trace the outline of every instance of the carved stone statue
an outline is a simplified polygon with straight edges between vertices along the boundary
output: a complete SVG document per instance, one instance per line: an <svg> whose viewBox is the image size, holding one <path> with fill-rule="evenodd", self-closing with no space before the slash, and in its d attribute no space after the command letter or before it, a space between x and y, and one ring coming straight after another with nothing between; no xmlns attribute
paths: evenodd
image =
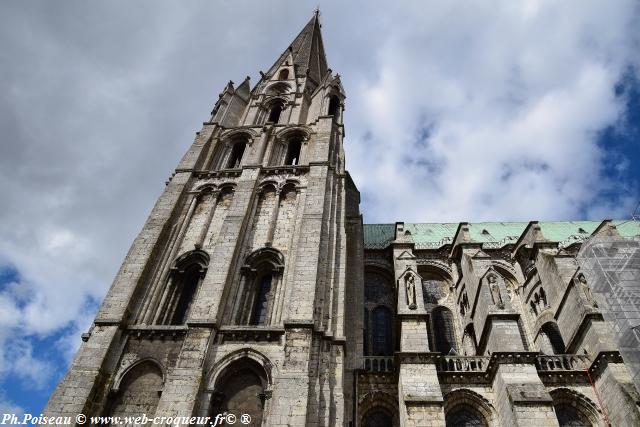
<svg viewBox="0 0 640 427"><path fill-rule="evenodd" d="M416 301L415 280L412 274L408 274L405 277L406 290L407 294L407 303L410 309L417 309Z"/></svg>
<svg viewBox="0 0 640 427"><path fill-rule="evenodd" d="M488 276L488 280L492 298L494 304L498 306L500 309L504 308L504 303L502 299L500 289L495 275L492 274Z"/></svg>
<svg viewBox="0 0 640 427"><path fill-rule="evenodd" d="M594 307L598 307L597 303L594 298L592 294L591 290L587 283L587 281L584 275L585 274L580 273L578 276L578 280L580 283L583 291L587 299Z"/></svg>

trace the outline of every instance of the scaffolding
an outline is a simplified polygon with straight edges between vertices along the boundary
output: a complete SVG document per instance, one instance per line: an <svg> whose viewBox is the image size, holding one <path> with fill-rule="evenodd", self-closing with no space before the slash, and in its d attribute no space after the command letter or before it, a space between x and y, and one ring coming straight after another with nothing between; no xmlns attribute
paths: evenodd
<svg viewBox="0 0 640 427"><path fill-rule="evenodd" d="M631 373L636 388L640 391L640 236L626 237L596 234L582 244L578 257L578 261L605 320L609 323L622 356Z"/></svg>

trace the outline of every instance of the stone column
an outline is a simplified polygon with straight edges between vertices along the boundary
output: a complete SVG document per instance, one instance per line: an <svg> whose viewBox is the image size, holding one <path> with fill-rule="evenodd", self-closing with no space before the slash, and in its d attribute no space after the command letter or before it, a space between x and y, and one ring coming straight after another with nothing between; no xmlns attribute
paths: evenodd
<svg viewBox="0 0 640 427"><path fill-rule="evenodd" d="M443 426L445 422L443 406L443 398L436 370L435 359L427 355L399 353L399 359L400 363L398 393L399 391L399 405L400 425L404 427L418 427Z"/></svg>
<svg viewBox="0 0 640 427"><path fill-rule="evenodd" d="M167 372L162 393L158 405L155 416L179 417L189 417L193 415L201 383L203 379L203 365L214 329L210 327L191 327L185 337L180 354L175 366ZM190 424L174 424L174 426L187 426Z"/></svg>
<svg viewBox="0 0 640 427"><path fill-rule="evenodd" d="M601 401L603 407L603 411L613 426L635 426L640 425L640 414L637 403L640 399L640 395L633 384L631 376L628 369L623 362L618 352L604 352L599 354L589 370L590 374L590 379L596 387L597 396Z"/></svg>
<svg viewBox="0 0 640 427"><path fill-rule="evenodd" d="M522 427L526 426L535 427L555 427L559 425L554 411L552 399L538 375L533 359L536 353L494 353L492 363L498 363L499 365L493 381L493 389L495 394L496 410L499 416L501 425L506 426Z"/></svg>
<svg viewBox="0 0 640 427"><path fill-rule="evenodd" d="M415 427L441 426L445 424L443 405L443 399L436 368L437 355L430 353L430 345L428 335L428 318L423 299L421 279L417 272L416 258L413 253L413 241L410 234L406 233L403 222L396 224L396 235L393 244L393 255L398 299L397 304L397 320L400 324L400 351L397 356L399 374L398 379L400 425L404 427ZM412 280L413 286L407 286Z"/></svg>

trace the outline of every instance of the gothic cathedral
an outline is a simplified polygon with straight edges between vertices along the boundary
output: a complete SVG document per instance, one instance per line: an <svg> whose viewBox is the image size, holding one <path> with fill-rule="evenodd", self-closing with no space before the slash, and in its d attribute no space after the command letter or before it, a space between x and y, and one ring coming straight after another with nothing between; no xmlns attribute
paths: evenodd
<svg viewBox="0 0 640 427"><path fill-rule="evenodd" d="M640 426L640 397L575 257L583 241L595 234L640 235L637 225L613 221L431 224L427 223L363 224L358 190L345 169L343 112L346 96L339 76L328 69L317 13L252 89L248 78L236 87L230 81L172 176L127 255L69 371L51 397L44 415L130 416L167 417L189 426L188 417L210 417L236 415L216 425L291 426Z"/></svg>

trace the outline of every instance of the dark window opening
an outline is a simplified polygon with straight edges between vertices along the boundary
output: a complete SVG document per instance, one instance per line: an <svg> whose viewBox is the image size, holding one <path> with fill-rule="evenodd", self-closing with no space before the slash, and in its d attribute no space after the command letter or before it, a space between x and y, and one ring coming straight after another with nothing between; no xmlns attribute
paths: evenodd
<svg viewBox="0 0 640 427"><path fill-rule="evenodd" d="M258 426L262 425L264 405L265 387L266 382L263 370L255 362L251 362L244 359L231 365L228 369L221 382L215 386L218 392L213 394L210 416L215 418L216 414L228 413L235 414L245 414L249 415L252 425ZM226 426L231 425L223 421L221 425Z"/></svg>
<svg viewBox="0 0 640 427"><path fill-rule="evenodd" d="M435 351L440 352L448 355L452 349L457 352L455 340L453 318L452 313L446 307L438 307L433 312L433 324L435 335Z"/></svg>
<svg viewBox="0 0 640 427"><path fill-rule="evenodd" d="M392 318L391 311L386 307L378 307L373 310L372 316L373 318L373 356L389 356L393 355L392 326Z"/></svg>
<svg viewBox="0 0 640 427"><path fill-rule="evenodd" d="M364 312L364 325L363 354L368 356L369 352L369 313L367 309L365 309Z"/></svg>
<svg viewBox="0 0 640 427"><path fill-rule="evenodd" d="M272 282L272 275L269 274L264 276L259 280L256 298L250 324L255 325L261 325L266 323L267 317L268 305Z"/></svg>
<svg viewBox="0 0 640 427"><path fill-rule="evenodd" d="M289 143L285 163L287 165L298 165L300 161L301 141L297 140L294 140Z"/></svg>
<svg viewBox="0 0 640 427"><path fill-rule="evenodd" d="M282 104L278 103L274 104L276 105L273 105L270 111L268 119L268 122L274 123L278 124L283 108Z"/></svg>
<svg viewBox="0 0 640 427"><path fill-rule="evenodd" d="M339 108L339 100L336 96L332 96L329 101L328 114L329 115L336 117L338 116Z"/></svg>
<svg viewBox="0 0 640 427"><path fill-rule="evenodd" d="M189 310L196 292L200 278L200 273L197 269L193 269L190 271L186 272L183 279L177 284L181 289L179 290L180 294L171 323L173 325L180 325L185 324L188 316Z"/></svg>
<svg viewBox="0 0 640 427"><path fill-rule="evenodd" d="M392 418L390 415L383 411L378 409L374 409L367 414L364 419L363 424L364 427L393 427Z"/></svg>
<svg viewBox="0 0 640 427"><path fill-rule="evenodd" d="M246 144L245 142L236 142L233 146L229 160L226 168L240 168L242 158L245 150Z"/></svg>
<svg viewBox="0 0 640 427"><path fill-rule="evenodd" d="M562 404L564 405L555 406L555 410L558 421L560 427L588 427L592 425L590 421L582 414L575 408L566 404Z"/></svg>
<svg viewBox="0 0 640 427"><path fill-rule="evenodd" d="M287 80L289 76L289 70L287 69L282 69L279 73L278 79L281 80Z"/></svg>
<svg viewBox="0 0 640 427"><path fill-rule="evenodd" d="M380 302L386 295L390 293L388 281L382 276L378 274L374 273L367 273L365 277L365 301L370 302Z"/></svg>
<svg viewBox="0 0 640 427"><path fill-rule="evenodd" d="M565 346L557 324L553 323L545 323L541 328L543 332L547 335L551 344L554 354L565 354Z"/></svg>
<svg viewBox="0 0 640 427"><path fill-rule="evenodd" d="M487 426L487 424L483 418L476 411L469 407L464 407L459 409L445 415L446 427L480 427Z"/></svg>

